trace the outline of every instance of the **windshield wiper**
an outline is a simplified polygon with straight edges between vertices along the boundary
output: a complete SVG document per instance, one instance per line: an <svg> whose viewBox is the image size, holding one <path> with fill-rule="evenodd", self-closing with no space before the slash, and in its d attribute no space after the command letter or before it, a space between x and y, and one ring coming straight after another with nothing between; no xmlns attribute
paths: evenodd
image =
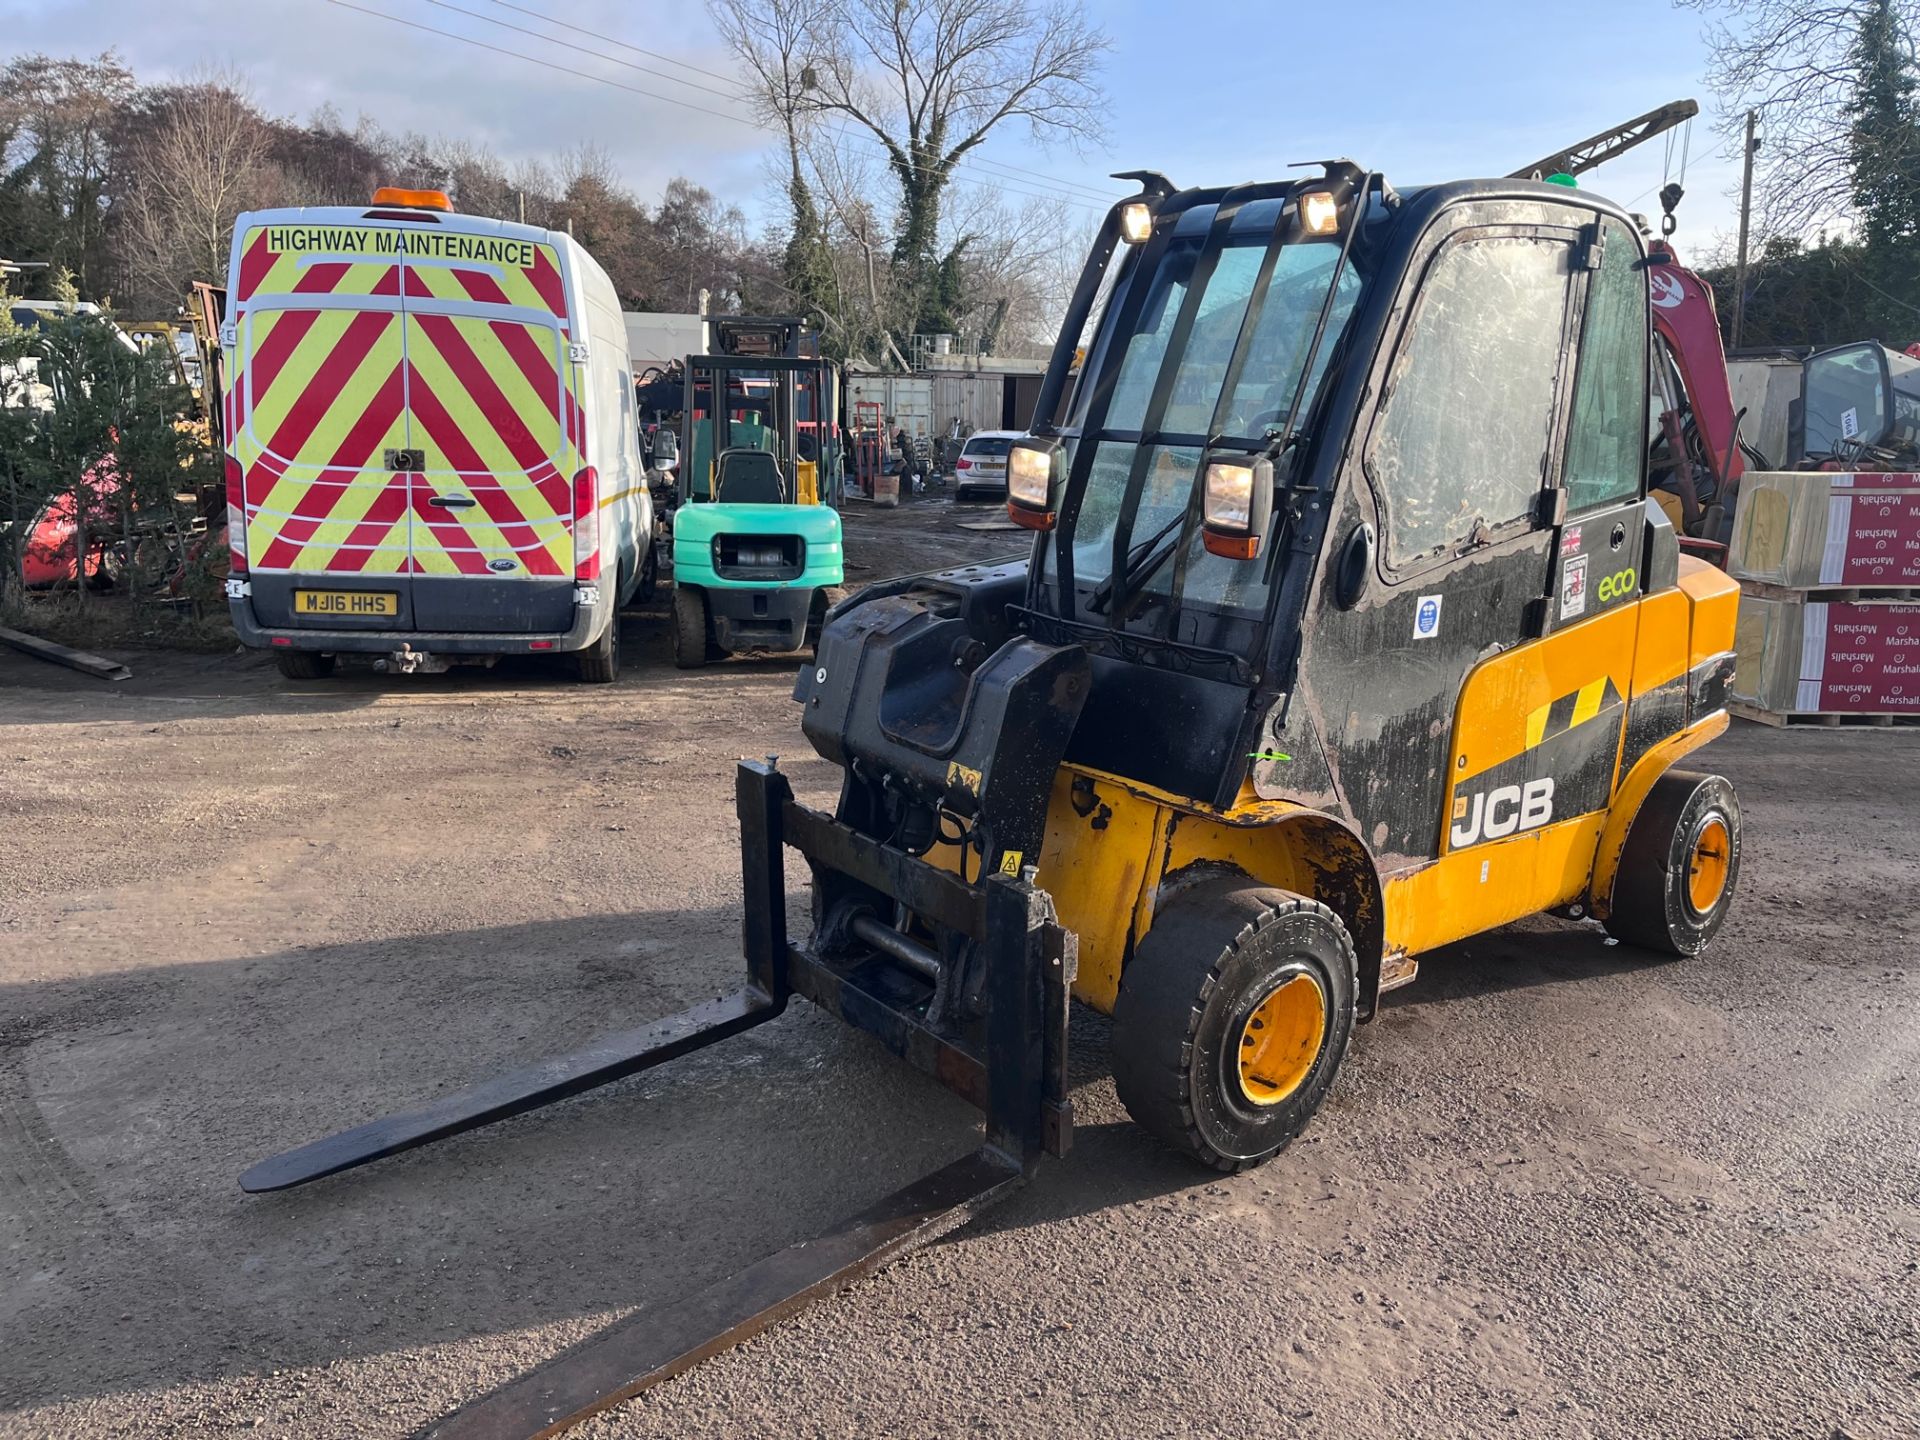
<svg viewBox="0 0 1920 1440"><path fill-rule="evenodd" d="M1130 598L1171 556L1177 548L1177 543L1166 543L1170 535L1182 526L1186 516L1183 510L1153 535L1131 547L1121 570L1102 581L1090 595L1086 607L1090 613L1107 613L1111 600Z"/></svg>

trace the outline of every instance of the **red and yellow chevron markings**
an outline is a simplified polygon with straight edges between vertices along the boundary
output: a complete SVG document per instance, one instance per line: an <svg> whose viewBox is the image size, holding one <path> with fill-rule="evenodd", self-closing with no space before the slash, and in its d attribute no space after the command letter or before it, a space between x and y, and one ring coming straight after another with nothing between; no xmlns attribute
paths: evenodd
<svg viewBox="0 0 1920 1440"><path fill-rule="evenodd" d="M580 410L566 353L565 293L557 258L547 245L452 234L421 239L366 227L260 226L245 243L236 292L252 354L244 369L250 404L230 413L241 463L249 551L256 570L481 575L503 571L531 576L564 577L573 567L574 495L570 476L585 460ZM390 296L398 304L365 310L316 307L290 297ZM407 448L422 452L425 470L411 475L384 469L382 452ZM482 250L524 263L470 265L437 254ZM520 314L444 313L446 306L515 308ZM476 503L458 508L431 503L455 493Z"/></svg>

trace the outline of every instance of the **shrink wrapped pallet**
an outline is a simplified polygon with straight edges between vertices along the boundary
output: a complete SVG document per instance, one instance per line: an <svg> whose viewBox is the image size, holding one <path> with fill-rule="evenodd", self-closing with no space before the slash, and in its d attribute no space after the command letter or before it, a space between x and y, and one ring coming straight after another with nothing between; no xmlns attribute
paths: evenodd
<svg viewBox="0 0 1920 1440"><path fill-rule="evenodd" d="M1746 595L1741 598L1736 641L1736 667L1731 689L1733 700L1775 714L1920 714L1920 604L1890 600L1830 601Z"/></svg>
<svg viewBox="0 0 1920 1440"><path fill-rule="evenodd" d="M1728 572L1738 580L1791 588L1920 586L1920 474L1846 474L1815 472L1748 472L1742 479L1728 556Z"/></svg>

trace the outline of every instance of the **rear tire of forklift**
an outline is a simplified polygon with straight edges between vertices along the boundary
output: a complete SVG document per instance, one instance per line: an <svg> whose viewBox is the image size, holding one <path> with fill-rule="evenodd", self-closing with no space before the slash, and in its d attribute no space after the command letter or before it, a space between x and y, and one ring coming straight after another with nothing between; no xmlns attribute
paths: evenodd
<svg viewBox="0 0 1920 1440"><path fill-rule="evenodd" d="M578 652L576 660L578 679L584 683L605 684L614 682L618 678L620 660L619 637L620 620L617 605L602 633L593 644Z"/></svg>
<svg viewBox="0 0 1920 1440"><path fill-rule="evenodd" d="M1613 885L1605 928L1619 941L1673 956L1696 956L1712 939L1727 915L1737 883L1741 848L1741 812L1735 789L1724 777L1671 770L1655 782L1630 826Z"/></svg>
<svg viewBox="0 0 1920 1440"><path fill-rule="evenodd" d="M329 678L335 671L335 657L331 654L283 649L275 652L275 663L282 676L291 680L316 680Z"/></svg>
<svg viewBox="0 0 1920 1440"><path fill-rule="evenodd" d="M702 667L709 657L709 618L705 593L697 587L676 585L673 598L673 645L675 665L681 669L693 669Z"/></svg>
<svg viewBox="0 0 1920 1440"><path fill-rule="evenodd" d="M1220 1171L1235 1172L1267 1160L1296 1137L1319 1107L1347 1050L1355 1020L1357 965L1351 938L1339 917L1318 902L1239 877L1203 881L1179 893L1158 917L1123 975L1113 1015L1112 1060L1117 1093L1134 1120L1165 1143Z"/></svg>

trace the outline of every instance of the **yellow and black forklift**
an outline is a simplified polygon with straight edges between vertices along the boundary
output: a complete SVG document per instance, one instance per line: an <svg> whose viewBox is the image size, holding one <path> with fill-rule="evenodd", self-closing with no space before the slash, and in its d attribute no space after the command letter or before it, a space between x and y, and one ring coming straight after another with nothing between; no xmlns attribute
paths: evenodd
<svg viewBox="0 0 1920 1440"><path fill-rule="evenodd" d="M799 805L773 761L738 768L748 982L736 993L649 1027L263 1162L241 1181L251 1191L296 1185L606 1083L772 1019L799 994L868 1032L986 1112L981 1148L820 1237L594 1339L447 1421L443 1435L543 1434L674 1373L973 1213L1069 1144L1068 996L1112 1016L1113 1075L1135 1120L1202 1166L1231 1171L1269 1159L1306 1126L1334 1081L1355 1027L1436 948L1541 911L1598 918L1621 941L1669 956L1699 953L1725 919L1740 866L1740 807L1726 779L1675 767L1725 729L1737 588L1680 547L1646 494L1650 337L1646 246L1630 216L1590 193L1530 180L1473 180L1401 190L1344 160L1309 178L1182 191L1152 171L1106 217L1053 354L1031 430L1009 456L1009 514L1034 534L1024 558L871 585L833 610L794 690L806 739L843 777L834 814ZM786 851L806 862L813 898L810 936L787 933Z"/></svg>

